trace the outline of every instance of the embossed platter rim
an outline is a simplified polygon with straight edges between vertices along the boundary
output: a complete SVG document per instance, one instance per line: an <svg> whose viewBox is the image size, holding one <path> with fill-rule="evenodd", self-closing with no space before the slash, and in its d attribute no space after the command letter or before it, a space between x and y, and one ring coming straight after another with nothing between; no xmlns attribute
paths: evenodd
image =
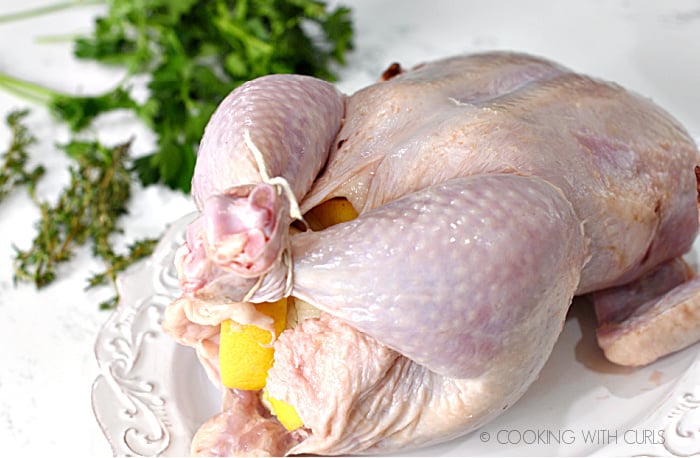
<svg viewBox="0 0 700 458"><path fill-rule="evenodd" d="M496 456L621 454L626 455L670 455L689 456L700 453L700 344L639 370L626 370L602 363L591 340L591 315L576 310L570 314L561 337L540 377L521 400L507 412L475 433L438 446L406 453L401 456L450 456L469 455ZM92 402L95 416L116 456L187 456L192 436L201 423L218 410L219 395L209 383L192 350L177 344L159 330L164 307L179 294L173 259L175 250L183 241L185 228L195 215L190 214L173 223L156 248L152 257L129 270L119 280L121 299L119 306L104 324L95 341L95 354L100 371L92 386ZM607 440L585 441L583 433L597 431L607 431ZM525 436L550 435L550 440L531 443ZM697 241L692 256L699 252Z"/></svg>

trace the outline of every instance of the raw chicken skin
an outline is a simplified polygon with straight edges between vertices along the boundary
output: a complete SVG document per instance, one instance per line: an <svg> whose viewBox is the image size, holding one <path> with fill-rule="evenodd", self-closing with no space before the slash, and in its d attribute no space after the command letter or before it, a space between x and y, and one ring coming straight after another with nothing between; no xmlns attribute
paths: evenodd
<svg viewBox="0 0 700 458"><path fill-rule="evenodd" d="M631 365L645 364L700 340L700 281L678 258L689 250L698 229L696 166L699 152L686 131L662 109L614 84L583 76L543 59L515 53L492 53L439 60L405 71L394 65L381 81L346 98L327 82L287 74L257 79L234 91L214 114L202 140L192 190L202 216L191 225L177 261L184 295L167 310L163 328L181 343L195 347L213 382L218 383L216 326L225 318L270 327L250 304L290 295L323 311L281 334L275 344L275 361L266 381L270 395L294 405L305 426L287 435L263 409L259 393L227 396L222 414L209 421L194 438L193 451L199 454L318 454L385 453L440 442L475 430L514 404L537 377L560 333L573 295L592 293L600 326L599 343L611 361ZM290 234L288 227L299 216L332 197L346 197L360 214L356 219L321 230Z"/></svg>
<svg viewBox="0 0 700 458"><path fill-rule="evenodd" d="M548 331L546 348L552 346L567 309L560 304L570 301L577 286L585 252L583 230L570 204L552 184L536 178L502 174L489 174L456 179L408 195L363 214L362 218L318 232L301 233L293 238L295 283L294 295L342 319L435 372L457 378L476 377L486 371L502 353L520 352L534 358L543 348L530 348L528 333L516 338L519 330L534 324Z"/></svg>

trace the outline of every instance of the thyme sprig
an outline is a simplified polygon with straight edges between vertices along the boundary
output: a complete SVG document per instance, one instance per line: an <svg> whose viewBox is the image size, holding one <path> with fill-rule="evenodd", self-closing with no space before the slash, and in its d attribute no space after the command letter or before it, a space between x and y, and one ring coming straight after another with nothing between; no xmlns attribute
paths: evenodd
<svg viewBox="0 0 700 458"><path fill-rule="evenodd" d="M117 274L138 260L150 254L156 239L147 239L136 241L129 246L126 253L115 252L112 236L123 233L118 218L126 213L131 194L132 175L129 155L130 141L110 148L98 142L74 140L62 147L68 156L76 162L69 168L70 182L60 193L55 203L34 199L40 210L40 218L36 225L37 233L29 249L21 250L15 247L15 281L30 281L40 288L52 282L56 277L59 266L72 258L76 248L86 244L91 244L93 255L102 260L105 266L104 272L93 274L88 280L88 288L109 283L115 284ZM118 295L101 304L101 308L111 308L118 302Z"/></svg>
<svg viewBox="0 0 700 458"><path fill-rule="evenodd" d="M23 121L29 113L26 109L24 110L15 110L9 113L6 118L6 122L11 131L11 139L8 149L4 152L0 158L0 202L4 200L13 190L24 185L28 186L31 195L33 194L37 182L44 173L44 168L41 166L36 166L30 170L27 164L29 156L28 157L27 148L36 143L36 138L31 134Z"/></svg>

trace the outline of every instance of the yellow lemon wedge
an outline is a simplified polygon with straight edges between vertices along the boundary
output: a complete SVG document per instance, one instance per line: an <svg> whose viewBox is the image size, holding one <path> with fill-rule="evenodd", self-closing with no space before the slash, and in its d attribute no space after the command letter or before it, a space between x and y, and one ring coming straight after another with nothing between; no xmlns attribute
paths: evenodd
<svg viewBox="0 0 700 458"><path fill-rule="evenodd" d="M292 431L297 429L303 426L303 422L294 407L284 401L271 397L265 389L263 395L264 400L268 402L272 412L287 430Z"/></svg>
<svg viewBox="0 0 700 458"><path fill-rule="evenodd" d="M358 214L347 199L340 197L328 200L317 206L304 215L304 219L312 230L321 230L327 227L356 218ZM272 397L264 389L262 397L270 409L284 427L290 431L296 430L304 425L295 408L286 402ZM295 326L304 319L320 315L320 311L305 302L296 299L290 304L289 311L291 315L289 324Z"/></svg>
<svg viewBox="0 0 700 458"><path fill-rule="evenodd" d="M337 197L326 201L315 207L305 214L304 218L312 230L320 230L339 223L349 221L358 216L358 214L351 204L346 198L341 197Z"/></svg>
<svg viewBox="0 0 700 458"><path fill-rule="evenodd" d="M221 379L225 387L246 390L258 390L264 388L268 371L273 364L274 350L271 344L272 336L269 331L253 325L241 325L230 320L224 320L221 324L219 354L219 360ZM286 327L287 300L284 298L275 302L257 304L256 307L258 311L274 319L275 329L278 336Z"/></svg>
<svg viewBox="0 0 700 458"><path fill-rule="evenodd" d="M229 388L248 390L260 390L265 388L267 375L274 361L274 350L271 345L272 339L271 333L254 325L243 325L225 319L221 324L220 334L219 357L220 372L223 385ZM356 218L358 214L347 199L340 197L331 199L310 210L304 217L311 229L318 230ZM273 398L263 391L263 397L272 411L285 428L291 431L304 425L294 407L284 401ZM287 298L274 302L257 304L256 309L274 320L275 331L278 335L286 328L288 309ZM292 301L289 312L293 316L290 324L295 325L306 317L317 316L319 312L307 304L300 304L296 307Z"/></svg>

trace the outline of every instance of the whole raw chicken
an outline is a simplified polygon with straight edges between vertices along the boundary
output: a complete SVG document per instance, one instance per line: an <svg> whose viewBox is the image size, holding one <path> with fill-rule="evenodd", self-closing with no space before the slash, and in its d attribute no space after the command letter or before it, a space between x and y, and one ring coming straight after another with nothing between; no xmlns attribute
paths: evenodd
<svg viewBox="0 0 700 458"><path fill-rule="evenodd" d="M685 130L662 109L616 85L574 73L547 60L515 53L489 53L438 60L405 70L394 64L377 83L346 97L325 81L299 75L276 75L256 79L234 90L213 115L201 143L191 190L201 214L191 226L177 259L183 295L167 309L163 328L180 342L195 347L213 382L218 383L218 327L223 319L266 325L253 304L290 296L320 311L277 336L273 366L267 377L268 394L295 407L305 426L289 433L265 407L259 391L225 390L223 412L204 424L193 440L192 453L208 455L248 455L385 453L440 442L475 430L514 404L537 377L560 333L573 296L592 293L599 323L598 340L609 360L624 365L643 365L700 340L700 281L680 258L691 246L698 228L697 148ZM348 200L360 216L321 230L290 230L314 207L339 196Z"/></svg>

